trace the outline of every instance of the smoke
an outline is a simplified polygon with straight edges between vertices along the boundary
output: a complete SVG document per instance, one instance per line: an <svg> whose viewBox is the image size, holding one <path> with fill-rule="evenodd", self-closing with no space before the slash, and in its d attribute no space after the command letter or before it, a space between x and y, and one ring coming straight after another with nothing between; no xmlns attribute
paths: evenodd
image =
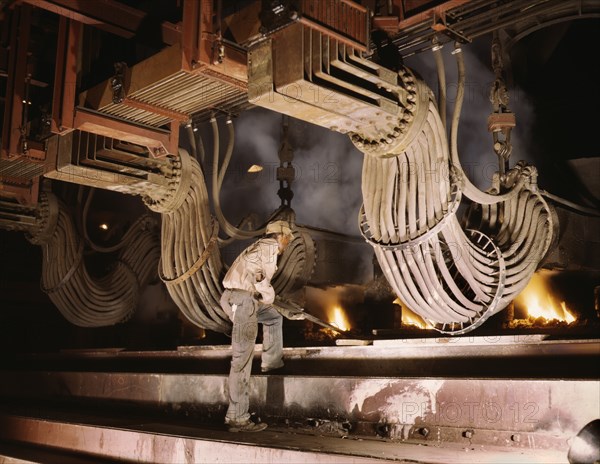
<svg viewBox="0 0 600 464"><path fill-rule="evenodd" d="M273 112L254 109L245 112L238 118L233 121L235 132L235 142L233 155L226 174L221 192L221 204L226 217L232 223L237 224L251 214L258 216L259 222L263 222L278 206L280 202L277 193L279 185L276 179L276 168L279 164L277 156L280 136L280 115ZM248 168L255 164L263 167L262 171L255 173L248 173ZM222 139L226 133L225 124L220 124ZM223 156L225 142L221 143L221 159Z"/></svg>
<svg viewBox="0 0 600 464"><path fill-rule="evenodd" d="M293 164L296 172L296 178L292 185L294 196L291 204L297 215L298 223L358 236L358 212L362 202L361 185L362 154L353 146L348 137L300 120L290 118L288 137L294 152ZM234 153L221 191L221 204L230 222L238 223L253 212L262 222L280 205L276 172L279 165L278 153L282 140L282 115L262 108L254 108L243 113L234 121L235 133ZM480 189L489 188L494 173L498 168L498 160L492 148L492 136L487 130L487 119L492 110L489 94L494 78L491 68L490 39L480 39L476 43L463 45L466 71L466 88L459 128L459 155L465 172ZM531 163L529 135L533 118L533 106L522 90L509 88L509 108L516 114L517 126L512 133L513 152L511 166L521 159ZM437 94L437 72L432 54L427 52L405 60L407 65L419 74ZM451 120L456 97L457 83L455 57L451 55L452 46L448 43L443 50L448 91L448 125ZM264 169L257 173L247 173L248 168L254 164L261 165ZM221 124L221 153L225 145L225 125Z"/></svg>
<svg viewBox="0 0 600 464"><path fill-rule="evenodd" d="M498 160L493 150L492 134L487 131L487 119L493 109L490 99L490 91L495 78L491 65L491 37L484 37L471 44L461 45L464 57L466 74L465 85L465 94L458 129L458 153L464 170L472 182L481 189L487 189L490 185L493 175L498 169ZM515 113L517 126L512 130L511 143L513 148L510 165L512 166L521 159L533 165L531 133L534 114L533 104L522 89L509 86L509 78L504 76L509 92L509 110ZM449 135L458 86L456 59L451 53L454 48L452 44L446 44L442 50L446 74L447 94L447 124ZM410 69L416 70L438 97L438 76L432 52L425 52L406 59L406 64ZM506 69L509 63L504 63Z"/></svg>
<svg viewBox="0 0 600 464"><path fill-rule="evenodd" d="M358 211L362 202L360 180L363 155L352 144L347 136L295 119L289 118L288 139L294 151L293 165L295 170L295 179L291 187L294 194L291 204L299 224L323 228L351 235L358 235ZM277 193L280 187L276 176L279 165L278 154L282 139L282 115L260 108L255 108L244 113L234 121L236 131L234 155L223 186L221 199L223 207L230 220L237 222L252 211L264 219L281 204ZM247 173L248 168L255 164L262 166L263 170L257 173Z"/></svg>

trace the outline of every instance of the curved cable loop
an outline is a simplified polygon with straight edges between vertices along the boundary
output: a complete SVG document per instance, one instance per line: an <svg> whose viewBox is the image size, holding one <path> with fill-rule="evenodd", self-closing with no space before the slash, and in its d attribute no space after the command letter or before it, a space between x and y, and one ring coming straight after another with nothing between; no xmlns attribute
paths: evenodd
<svg viewBox="0 0 600 464"><path fill-rule="evenodd" d="M68 269L59 282L52 287L48 288L43 285L43 281L40 281L40 287L42 291L48 294L52 293L62 288L70 279L81 264L83 260L83 252L84 248L83 241L80 241L76 257Z"/></svg>
<svg viewBox="0 0 600 464"><path fill-rule="evenodd" d="M504 185L512 185L509 194L497 195L481 192L470 184L459 163L456 142L458 120L464 95L464 67L459 57L460 85L452 123L450 150L443 123L429 92L428 114L422 117L410 131L413 136L403 153L388 158L369 155L364 158L362 180L363 202L359 215L359 227L362 235L373 247L384 274L394 291L407 306L429 322L434 329L447 334L464 334L480 326L492 315L503 309L529 280L549 248L554 235L555 220L549 207L537 191L535 167L516 165L503 180ZM479 226L466 231L462 229L456 216L462 193L468 194L482 210ZM448 176L440 175L441 168L447 168ZM406 142L398 141L399 146Z"/></svg>
<svg viewBox="0 0 600 464"><path fill-rule="evenodd" d="M422 243L427 241L432 237L437 235L447 224L454 216L460 205L462 193L457 184L453 182L452 193L452 201L447 211L441 219L434 226L419 233L419 236L405 241L397 242L390 242L386 243L380 240L374 239L370 231L363 204L359 211L359 231L366 242L383 250L390 251L396 251L414 247Z"/></svg>
<svg viewBox="0 0 600 464"><path fill-rule="evenodd" d="M460 116L464 99L465 77L466 75L462 50L457 44L453 53L456 57L457 61L458 77L457 93L451 126L450 142L451 150L452 162L455 167L461 174L464 183L463 188L465 196L480 204L492 204L508 200L517 194L520 188L527 181L524 179L519 179L518 183L508 192L504 194L493 195L483 192L474 185L463 171L458 154L458 128Z"/></svg>
<svg viewBox="0 0 600 464"><path fill-rule="evenodd" d="M214 210L219 223L224 232L230 237L237 239L248 239L256 237L264 233L264 228L252 231L245 231L238 228L227 221L222 211L220 203L220 192L223 179L232 155L234 143L234 136L233 123L228 120L229 132L228 144L223 164L219 173L219 133L218 124L216 118L212 117L210 121L211 123L213 135L213 155L212 178L212 193Z"/></svg>
<svg viewBox="0 0 600 464"><path fill-rule="evenodd" d="M111 253L119 250L130 243L134 239L136 238L135 232L140 226L140 224L153 219L148 215L143 215L134 222L123 236L118 243L112 246L102 246L95 243L89 236L87 229L87 217L89 209L95 190L95 188L91 188L84 204L81 221L82 223L82 228L83 236L87 245L93 250L100 253Z"/></svg>
<svg viewBox="0 0 600 464"><path fill-rule="evenodd" d="M483 245L479 245L479 248L494 256L497 261L496 271L499 277L496 285L492 299L475 317L470 317L468 323L458 322L454 322L450 324L431 321L427 321L433 326L435 330L445 334L456 335L461 335L469 332L480 326L491 316L503 308L501 300L504 292L505 278L506 268L502 254L499 249L488 236L477 230L468 230L467 232L473 237L478 237L478 243L484 241Z"/></svg>
<svg viewBox="0 0 600 464"><path fill-rule="evenodd" d="M165 277L161 274L160 269L162 266L162 262L159 262L159 277L163 283L168 286L180 284L188 279L201 269L208 259L217 241L218 235L218 224L215 221L212 234L204 250L197 260L192 265L189 269L180 275L170 279Z"/></svg>
<svg viewBox="0 0 600 464"><path fill-rule="evenodd" d="M180 150L180 157L191 180L180 206L176 209L162 212L161 269L161 279L169 282L167 289L173 300L187 319L196 326L220 332L229 332L231 324L227 316L222 310L219 302L223 290L221 282L224 270L219 249L215 246L218 227L211 215L208 205L208 195L201 168L197 160L190 157L184 150Z"/></svg>
<svg viewBox="0 0 600 464"><path fill-rule="evenodd" d="M181 164L189 166L191 181L190 186L180 207L175 210L162 213L162 233L160 274L161 278L167 285L167 290L185 317L196 326L220 332L227 333L231 331L231 321L220 305L220 299L223 291L222 282L225 268L217 242L218 234L218 223L211 215L208 206L208 193L200 165L194 158ZM281 258L283 263L273 278L273 285L280 293L284 294L301 284L309 269L311 272L314 265L314 252L310 261L311 251L304 238L297 236ZM179 154L183 161L190 156L182 149ZM216 185L219 177L213 177Z"/></svg>
<svg viewBox="0 0 600 464"><path fill-rule="evenodd" d="M43 261L41 286L58 309L69 322L82 327L102 327L122 322L130 317L137 306L139 299L139 289L155 278L154 270L159 257L158 236L147 228L145 221L136 221L130 230L138 239L129 246L121 249L116 265L106 276L96 277L89 275L83 261L84 240L77 232L76 227L65 206L51 194L43 194L51 198L50 204L56 204L55 219L49 218L48 223L53 224L52 229L41 228L36 232L32 232L29 239L33 244L43 245Z"/></svg>
<svg viewBox="0 0 600 464"><path fill-rule="evenodd" d="M285 297L307 284L314 271L316 260L316 248L314 242L309 233L302 231L295 231L293 239L288 246L281 257L278 265L278 269L273 279L272 284L276 294Z"/></svg>

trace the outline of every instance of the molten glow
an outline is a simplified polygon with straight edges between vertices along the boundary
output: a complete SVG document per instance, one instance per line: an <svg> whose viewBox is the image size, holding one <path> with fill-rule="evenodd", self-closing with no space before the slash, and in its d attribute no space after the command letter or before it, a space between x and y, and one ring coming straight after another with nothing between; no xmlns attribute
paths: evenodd
<svg viewBox="0 0 600 464"><path fill-rule="evenodd" d="M329 311L330 324L344 331L348 331L350 329L350 325L341 307L339 306L334 306L330 312Z"/></svg>
<svg viewBox="0 0 600 464"><path fill-rule="evenodd" d="M540 317L548 321L555 320L567 322L569 324L576 320L576 319L568 310L564 301L558 304L551 294L545 279L539 274L535 274L523 292L517 298L515 302L522 307L526 308L529 318L536 319Z"/></svg>
<svg viewBox="0 0 600 464"><path fill-rule="evenodd" d="M248 169L247 173L252 173L261 172L263 169L263 167L259 165L254 164L249 168Z"/></svg>
<svg viewBox="0 0 600 464"><path fill-rule="evenodd" d="M401 306L401 320L402 326L413 326L417 327L421 329L426 329L431 328L431 325L426 322L426 321L406 307L401 301L398 297L393 303Z"/></svg>

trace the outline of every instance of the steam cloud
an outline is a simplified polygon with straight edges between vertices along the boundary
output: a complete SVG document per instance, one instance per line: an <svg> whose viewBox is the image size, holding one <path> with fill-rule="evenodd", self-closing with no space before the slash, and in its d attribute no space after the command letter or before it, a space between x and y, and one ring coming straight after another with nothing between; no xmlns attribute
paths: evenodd
<svg viewBox="0 0 600 464"><path fill-rule="evenodd" d="M353 146L348 137L290 117L288 139L294 150L294 165L296 178L291 187L294 194L291 204L296 213L298 223L327 229L351 235L358 235L357 218L361 202L360 175L363 155ZM278 155L282 134L282 115L257 107L242 114L235 122L236 132L234 155L223 186L221 200L226 213L234 221L238 221L251 211L257 213L263 221L281 203L277 193L280 185L275 176L279 162ZM254 164L262 165L264 169L258 173L247 173L247 169Z"/></svg>
<svg viewBox="0 0 600 464"><path fill-rule="evenodd" d="M491 88L495 78L491 65L491 37L479 39L472 44L462 45L466 73L465 92L458 132L458 153L464 170L475 185L484 190L490 187L493 173L498 170L498 161L493 149L492 135L487 130L487 119L492 110L492 104L489 98ZM513 149L510 163L512 168L519 159L535 165L532 155L530 135L534 118L533 104L521 88L510 88L508 77L504 76L509 94L508 108L516 115L516 127L512 130L511 141ZM456 59L450 52L455 48L450 44L446 44L442 51L446 73L447 93L447 125L449 134L458 85ZM437 96L438 91L437 72L431 51L408 58L405 63L409 67L417 71Z"/></svg>
<svg viewBox="0 0 600 464"><path fill-rule="evenodd" d="M296 180L292 185L294 195L292 206L296 212L298 223L327 229L352 235L358 235L357 216L362 201L360 182L363 155L353 146L348 137L290 117L288 137L294 151L294 166L296 170ZM222 189L221 202L225 212L232 222L238 222L251 212L256 213L262 222L281 203L277 195L279 184L276 178L276 170L279 165L278 155L282 134L282 115L258 107L245 112L234 121L236 131L234 154ZM464 102L459 128L459 154L465 171L476 185L483 189L488 188L498 163L492 148L492 136L487 130L487 118L492 110L489 94L494 77L490 64L490 41L481 40L476 43L463 46L467 76ZM517 125L512 134L513 155L511 165L522 159L531 162L528 137L533 117L532 105L522 90L509 88L510 99L509 107L517 116ZM424 53L407 59L406 64L419 73L437 94L437 74L431 53ZM455 58L450 54L452 46L448 45L443 49L448 89L448 125L451 120L457 86ZM246 173L252 164L260 164L264 169L259 173Z"/></svg>

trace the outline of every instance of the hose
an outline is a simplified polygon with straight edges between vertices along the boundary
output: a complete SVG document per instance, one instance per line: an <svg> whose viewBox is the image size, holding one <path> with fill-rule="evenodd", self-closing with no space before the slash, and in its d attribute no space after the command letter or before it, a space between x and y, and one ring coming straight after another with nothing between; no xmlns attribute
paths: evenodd
<svg viewBox="0 0 600 464"><path fill-rule="evenodd" d="M517 194L519 190L523 187L524 179L520 178L518 183L507 193L500 195L492 195L481 191L471 182L462 168L458 153L458 127L464 99L465 77L466 75L462 50L457 44L453 53L456 57L457 61L458 76L457 95L452 119L450 141L451 139L451 150L453 166L457 169L461 179L464 195L479 204L491 204L505 201Z"/></svg>
<svg viewBox="0 0 600 464"><path fill-rule="evenodd" d="M442 46L436 43L432 49L434 56L438 78L438 86L439 90L438 103L439 112L441 117L441 121L444 128L446 128L446 109L447 93L445 71L444 63L442 53Z"/></svg>
<svg viewBox="0 0 600 464"><path fill-rule="evenodd" d="M540 190L540 194L545 197L568 208L578 211L587 215L594 216L600 216L600 212L598 209L586 207L570 201L548 192L544 190Z"/></svg>
<svg viewBox="0 0 600 464"><path fill-rule="evenodd" d="M212 178L212 193L214 210L219 223L224 232L229 236L236 239L247 239L256 237L264 233L264 228L252 231L245 231L236 227L227 221L222 211L220 203L220 191L224 176L232 155L234 143L234 133L232 121L228 120L229 137L223 164L219 173L219 132L217 120L213 117L210 121L211 122L213 137L213 155Z"/></svg>

